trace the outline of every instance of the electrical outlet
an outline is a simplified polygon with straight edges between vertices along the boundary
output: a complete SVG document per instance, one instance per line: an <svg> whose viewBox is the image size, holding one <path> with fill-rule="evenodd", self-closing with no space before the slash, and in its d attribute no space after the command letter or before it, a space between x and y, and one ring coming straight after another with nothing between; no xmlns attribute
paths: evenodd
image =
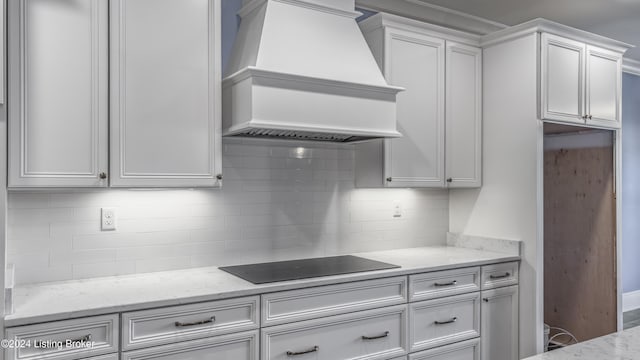
<svg viewBox="0 0 640 360"><path fill-rule="evenodd" d="M116 209L114 208L102 208L101 211L101 228L103 231L108 230L116 230Z"/></svg>
<svg viewBox="0 0 640 360"><path fill-rule="evenodd" d="M402 207L400 203L398 202L394 202L393 213L393 217L396 218L401 218L402 216Z"/></svg>

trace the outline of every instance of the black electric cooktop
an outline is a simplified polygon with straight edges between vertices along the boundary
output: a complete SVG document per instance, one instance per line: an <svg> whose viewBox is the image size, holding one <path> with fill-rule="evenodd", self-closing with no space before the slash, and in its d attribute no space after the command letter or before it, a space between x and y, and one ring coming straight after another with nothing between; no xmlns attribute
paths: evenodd
<svg viewBox="0 0 640 360"><path fill-rule="evenodd" d="M285 261L264 263L219 267L219 269L234 275L255 284L261 284L275 282L352 273L386 269L399 268L400 266L372 260L350 255L340 256L316 258Z"/></svg>

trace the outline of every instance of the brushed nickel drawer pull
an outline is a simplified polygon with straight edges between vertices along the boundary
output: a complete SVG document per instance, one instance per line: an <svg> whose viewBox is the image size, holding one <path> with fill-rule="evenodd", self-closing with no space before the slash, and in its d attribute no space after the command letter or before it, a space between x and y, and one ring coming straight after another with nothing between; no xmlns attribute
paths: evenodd
<svg viewBox="0 0 640 360"><path fill-rule="evenodd" d="M504 273L506 274L500 275L490 275L490 279L497 279L506 278L510 276L511 274L508 272Z"/></svg>
<svg viewBox="0 0 640 360"><path fill-rule="evenodd" d="M389 336L389 331L386 331L381 335L371 337L367 336L362 336L362 340L374 340L384 338Z"/></svg>
<svg viewBox="0 0 640 360"><path fill-rule="evenodd" d="M66 342L69 343L83 342L87 342L91 341L92 337L91 333L86 335L79 338L73 339L67 339Z"/></svg>
<svg viewBox="0 0 640 360"><path fill-rule="evenodd" d="M447 283L440 283L436 282L435 281L434 286L439 287L452 286L457 284L457 281L455 280L452 281Z"/></svg>
<svg viewBox="0 0 640 360"><path fill-rule="evenodd" d="M435 323L434 321L435 325L441 325L453 323L457 321L457 317L454 317L449 320L445 321L437 321L436 319Z"/></svg>
<svg viewBox="0 0 640 360"><path fill-rule="evenodd" d="M307 350L298 352L288 351L286 353L287 356L294 356L306 354L319 351L319 345L318 347L317 345L312 348Z"/></svg>
<svg viewBox="0 0 640 360"><path fill-rule="evenodd" d="M200 321L189 323L184 323L177 321L175 322L175 326L178 327L186 327L200 325L214 323L216 319L215 316L213 316L209 319Z"/></svg>

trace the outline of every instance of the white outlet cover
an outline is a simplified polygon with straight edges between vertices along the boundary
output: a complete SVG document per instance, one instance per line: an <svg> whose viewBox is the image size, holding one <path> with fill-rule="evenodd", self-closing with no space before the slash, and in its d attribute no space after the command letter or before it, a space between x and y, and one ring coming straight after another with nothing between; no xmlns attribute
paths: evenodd
<svg viewBox="0 0 640 360"><path fill-rule="evenodd" d="M110 230L108 231L116 230L116 208L110 207L101 208L101 229L104 231Z"/></svg>

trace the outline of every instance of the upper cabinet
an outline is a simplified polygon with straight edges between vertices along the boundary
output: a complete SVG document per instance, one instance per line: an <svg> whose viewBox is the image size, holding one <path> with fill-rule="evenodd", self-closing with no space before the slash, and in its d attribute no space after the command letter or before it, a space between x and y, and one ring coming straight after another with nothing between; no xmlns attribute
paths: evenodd
<svg viewBox="0 0 640 360"><path fill-rule="evenodd" d="M9 0L10 93L9 122L9 187L178 187L219 186L221 177L220 94L220 0Z"/></svg>
<svg viewBox="0 0 640 360"><path fill-rule="evenodd" d="M481 180L481 50L472 36L452 30L444 32L442 28L386 14L378 14L364 21L361 26L366 39L388 82L406 89L397 95L397 129L404 137L357 144L356 151L356 186L364 187L480 187Z"/></svg>
<svg viewBox="0 0 640 360"><path fill-rule="evenodd" d="M622 57L623 53L601 48L584 42L542 32L541 39L541 119L548 120L573 123L597 127L616 128L620 127Z"/></svg>
<svg viewBox="0 0 640 360"><path fill-rule="evenodd" d="M41 187L56 186L79 187L107 187L108 142L108 0L10 0L8 4L9 36L9 155L8 187Z"/></svg>
<svg viewBox="0 0 640 360"><path fill-rule="evenodd" d="M111 69L111 159L111 186L182 186L215 186L221 169L220 156L220 61L219 0L111 0Z"/></svg>
<svg viewBox="0 0 640 360"><path fill-rule="evenodd" d="M447 40L446 53L446 147L445 155L446 181L449 187L481 187L482 123L482 81L482 52L480 48L462 44Z"/></svg>

